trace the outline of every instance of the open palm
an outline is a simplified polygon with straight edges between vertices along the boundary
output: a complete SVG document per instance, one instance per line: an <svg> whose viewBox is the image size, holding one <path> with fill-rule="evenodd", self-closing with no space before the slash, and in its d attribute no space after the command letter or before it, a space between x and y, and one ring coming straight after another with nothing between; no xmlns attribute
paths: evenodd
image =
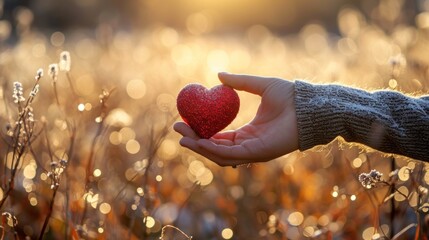
<svg viewBox="0 0 429 240"><path fill-rule="evenodd" d="M254 119L247 124L236 130L223 132L216 134L210 139L202 139L185 123L179 122L174 125L174 129L184 137L180 141L181 145L190 149L204 156L222 166L234 166L249 163L267 161L298 149L298 134L296 116L294 102L294 83L280 79L274 78L267 78L245 75L236 75L221 73L218 78L226 85L230 86L235 89L257 94L261 96L261 103Z"/></svg>

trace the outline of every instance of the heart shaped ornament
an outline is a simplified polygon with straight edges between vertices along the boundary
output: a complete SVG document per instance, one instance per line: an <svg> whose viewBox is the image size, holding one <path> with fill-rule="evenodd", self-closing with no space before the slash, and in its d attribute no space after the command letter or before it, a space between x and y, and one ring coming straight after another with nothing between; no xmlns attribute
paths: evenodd
<svg viewBox="0 0 429 240"><path fill-rule="evenodd" d="M179 93L177 99L177 109L183 120L202 138L209 138L229 125L235 118L239 110L240 102L238 95L232 88L225 85L219 85L209 89L199 84L193 83L185 86Z"/></svg>

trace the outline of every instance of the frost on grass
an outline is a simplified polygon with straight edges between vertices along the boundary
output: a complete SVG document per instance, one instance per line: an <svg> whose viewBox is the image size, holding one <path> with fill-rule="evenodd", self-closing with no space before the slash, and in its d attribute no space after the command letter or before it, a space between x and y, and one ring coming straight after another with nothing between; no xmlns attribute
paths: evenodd
<svg viewBox="0 0 429 240"><path fill-rule="evenodd" d="M19 104L20 103L25 101L25 99L23 95L23 88L22 83L18 82L15 82L13 83L14 87L13 92L13 96L14 102Z"/></svg>
<svg viewBox="0 0 429 240"><path fill-rule="evenodd" d="M364 187L367 189L371 189L371 188L375 187L376 184L382 181L382 176L383 174L378 171L374 169L367 173L361 173L359 176L359 181L362 185Z"/></svg>

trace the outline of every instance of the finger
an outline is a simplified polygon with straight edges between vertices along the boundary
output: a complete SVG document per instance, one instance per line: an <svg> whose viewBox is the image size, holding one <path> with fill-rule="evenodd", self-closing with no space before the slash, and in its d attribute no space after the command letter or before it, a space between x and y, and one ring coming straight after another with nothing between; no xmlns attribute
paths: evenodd
<svg viewBox="0 0 429 240"><path fill-rule="evenodd" d="M268 86L274 82L278 80L274 78L270 78L248 75L242 75L226 73L219 73L218 76L219 79L222 83L231 87L238 90L244 90L244 91L260 95L262 95Z"/></svg>
<svg viewBox="0 0 429 240"><path fill-rule="evenodd" d="M193 151L209 159L214 160L218 160L218 157L215 155L201 148L197 142L197 141L191 138L187 137L183 137L179 142L180 145Z"/></svg>
<svg viewBox="0 0 429 240"><path fill-rule="evenodd" d="M211 141L219 145L231 146L236 145L235 140L237 132L232 130L231 131L227 131L219 133L217 133L209 139Z"/></svg>
<svg viewBox="0 0 429 240"><path fill-rule="evenodd" d="M235 145L236 144L232 141L225 139L219 139L211 138L210 140L216 144L220 145L231 146Z"/></svg>
<svg viewBox="0 0 429 240"><path fill-rule="evenodd" d="M197 143L201 148L206 150L208 152L217 156L221 158L228 159L248 159L252 157L250 152L245 148L241 145L233 145L227 146L229 145L216 144L216 143L206 139L201 139L197 141Z"/></svg>
<svg viewBox="0 0 429 240"><path fill-rule="evenodd" d="M188 137L184 136L186 137L181 138L179 142L180 145L189 149L193 151L196 151L200 149L199 145L198 144L195 139Z"/></svg>
<svg viewBox="0 0 429 240"><path fill-rule="evenodd" d="M220 166L235 166L239 165L244 164L242 160L226 159L220 157L215 154L211 153L208 151L200 147L198 143L194 139L187 137L183 137L179 142L181 146L185 147L193 151L194 152L199 154L214 162Z"/></svg>
<svg viewBox="0 0 429 240"><path fill-rule="evenodd" d="M215 135L212 136L212 139L221 140L225 140L234 141L236 136L236 131L231 130L231 131L220 132L215 134Z"/></svg>
<svg viewBox="0 0 429 240"><path fill-rule="evenodd" d="M183 136L189 137L196 140L200 138L186 123L182 122L177 122L173 125L173 129L177 132Z"/></svg>

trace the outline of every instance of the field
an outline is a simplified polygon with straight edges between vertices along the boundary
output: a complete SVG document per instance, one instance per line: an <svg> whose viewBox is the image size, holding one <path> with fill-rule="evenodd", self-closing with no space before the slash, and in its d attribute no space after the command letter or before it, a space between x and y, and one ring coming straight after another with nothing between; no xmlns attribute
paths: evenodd
<svg viewBox="0 0 429 240"><path fill-rule="evenodd" d="M48 29L31 26L37 19L36 8L17 8L14 20L0 20L0 135L0 211L2 215L0 239L429 239L429 165L406 157L385 154L358 144L347 143L340 139L304 152L294 152L269 162L235 168L221 167L179 145L180 136L172 130L172 125L180 119L176 109L176 95L186 83L197 82L209 87L219 84L217 73L221 71L279 77L290 80L301 79L317 84L336 83L370 90L389 89L416 96L429 93L429 7L413 13L407 12L405 1L377 1L370 11L352 6L342 6L335 17L334 27L318 21L305 23L297 31L285 32L276 27L256 23L240 25L239 30L215 30L212 15L204 11L193 13L182 27L159 23L137 28L123 28L102 21L91 28ZM242 105L237 118L227 129L234 129L253 119L260 100L257 96L239 92ZM362 181L374 169L371 176L380 176Z"/></svg>

